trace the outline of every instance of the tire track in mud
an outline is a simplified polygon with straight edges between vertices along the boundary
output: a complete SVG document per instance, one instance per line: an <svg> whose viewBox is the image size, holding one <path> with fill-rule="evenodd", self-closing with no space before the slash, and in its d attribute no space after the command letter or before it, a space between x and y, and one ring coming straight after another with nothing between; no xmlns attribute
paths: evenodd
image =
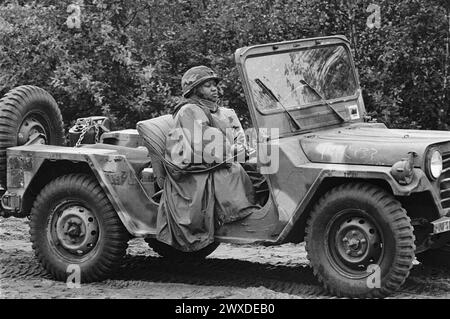
<svg viewBox="0 0 450 319"><path fill-rule="evenodd" d="M139 241L131 241L129 253L124 259L123 264L112 278L103 282L87 284L99 288L145 288L154 283L178 283L205 286L225 286L245 288L264 287L278 293L284 293L305 298L337 298L328 294L315 278L306 260L306 255L302 258L286 258L285 250L264 252L264 248L239 246L239 247L221 251L216 258L212 256L203 261L191 262L171 262L160 257L148 248L146 243ZM0 234L2 246L0 246L0 280L5 281L19 279L47 279L52 280L51 276L43 269L35 258L30 246L22 245L29 242L28 225L21 220L0 220L0 225L5 228L5 233ZM409 277L399 291L390 298L450 297L450 270L442 270L419 265L415 265ZM239 255L239 259L228 259L228 254L233 254L235 248ZM297 247L287 247L288 252L293 248L298 255Z"/></svg>
<svg viewBox="0 0 450 319"><path fill-rule="evenodd" d="M210 286L231 286L243 288L254 287L264 287L273 291L306 297L323 297L332 298L318 284L308 266L300 267L267 265L237 260L207 259L203 261L175 263L158 257L132 256L127 256L117 273L106 281L88 284L99 287L116 288L136 288L145 286L148 282L167 283L177 283ZM0 259L0 279L30 279L35 278L52 279L51 275L47 273L33 256L23 256L5 261Z"/></svg>
<svg viewBox="0 0 450 319"><path fill-rule="evenodd" d="M202 285L227 286L231 286L243 288L254 287L264 287L273 291L306 297L332 297L325 292L318 284L311 271L306 265L293 267L289 266L277 265L277 266L238 260L207 259L203 261L192 262L174 263L161 258L145 257L139 260L135 258L132 259L133 271L120 272L113 278L119 280L129 287L129 283L147 281L166 282Z"/></svg>
<svg viewBox="0 0 450 319"><path fill-rule="evenodd" d="M412 296L442 297L448 298L450 291L450 270L446 269L431 267L420 264L415 266L411 271L410 275L398 293Z"/></svg>
<svg viewBox="0 0 450 319"><path fill-rule="evenodd" d="M230 286L242 288L257 287L264 287L276 292L299 296L305 298L336 298L325 291L314 277L312 271L307 265L293 266L264 264L232 259L207 259L202 261L188 262L172 262L160 257L144 256L132 256L128 255L116 274L106 281L88 284L97 287L124 289L124 288L141 288L152 282L161 283L176 283L209 286ZM413 268L410 276L400 290L390 298L417 298L447 295L450 290L450 271L426 267L419 265ZM0 279L31 279L35 278L52 279L51 275L42 268L32 254L18 256L13 256L10 260L0 259Z"/></svg>
<svg viewBox="0 0 450 319"><path fill-rule="evenodd" d="M30 256L23 257L13 258L7 261L1 260L0 263L0 279L8 278L15 279L42 278L45 279L52 279L51 275L42 267L34 257Z"/></svg>

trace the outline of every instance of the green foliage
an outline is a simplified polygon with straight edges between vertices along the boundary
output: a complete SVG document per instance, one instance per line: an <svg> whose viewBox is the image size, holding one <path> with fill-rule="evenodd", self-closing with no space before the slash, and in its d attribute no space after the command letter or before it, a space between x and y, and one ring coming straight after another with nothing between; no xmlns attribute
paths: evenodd
<svg viewBox="0 0 450 319"><path fill-rule="evenodd" d="M449 123L449 78L446 46L449 30L444 1L408 0L391 1L383 0L343 0L331 1L307 0L238 0L231 2L216 0L110 0L84 0L81 10L81 28L69 28L65 21L73 12L68 12L68 6L77 0L44 1L16 0L0 3L0 94L21 84L34 84L48 90L58 101L67 125L78 117L103 114L112 118L116 128L134 127L137 121L170 112L181 92L180 82L182 74L192 66L203 64L213 67L223 78L224 100L238 111L245 126L249 126L246 103L234 61L234 52L237 48L254 44L336 34L345 34L352 44L368 111L391 127L406 127L436 129L447 129ZM369 29L366 23L372 12L365 11L372 2L381 7L381 27ZM445 75L448 83L444 91Z"/></svg>

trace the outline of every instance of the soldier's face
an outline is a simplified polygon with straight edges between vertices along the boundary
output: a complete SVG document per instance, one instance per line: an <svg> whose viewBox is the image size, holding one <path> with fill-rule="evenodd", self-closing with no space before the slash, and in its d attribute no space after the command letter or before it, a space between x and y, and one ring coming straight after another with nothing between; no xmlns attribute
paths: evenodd
<svg viewBox="0 0 450 319"><path fill-rule="evenodd" d="M206 82L198 88L198 92L199 96L207 100L209 100L215 102L219 97L219 92L217 84L215 80L211 80Z"/></svg>

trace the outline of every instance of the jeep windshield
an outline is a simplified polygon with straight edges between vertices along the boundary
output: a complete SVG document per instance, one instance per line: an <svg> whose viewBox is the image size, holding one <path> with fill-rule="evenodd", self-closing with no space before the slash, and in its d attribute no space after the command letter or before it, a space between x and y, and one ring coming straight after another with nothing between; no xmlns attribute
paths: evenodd
<svg viewBox="0 0 450 319"><path fill-rule="evenodd" d="M249 80L252 94L258 108L262 111L283 110L283 105L287 108L303 108L318 104L325 104L321 97L327 101L340 100L357 95L358 86L349 53L343 45L334 45L308 49L300 49L296 51L273 53L267 55L251 56L246 60L245 65ZM262 80L272 91L279 101L274 99L265 92L258 83L258 79Z"/></svg>

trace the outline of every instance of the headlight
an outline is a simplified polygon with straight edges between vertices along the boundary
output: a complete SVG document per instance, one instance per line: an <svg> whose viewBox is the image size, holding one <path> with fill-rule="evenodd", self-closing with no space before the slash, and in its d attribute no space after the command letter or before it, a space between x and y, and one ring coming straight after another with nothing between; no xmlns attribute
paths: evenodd
<svg viewBox="0 0 450 319"><path fill-rule="evenodd" d="M442 156L439 150L434 149L430 151L427 155L426 163L426 167L427 173L429 177L430 178L434 180L438 179L441 176L443 168Z"/></svg>

